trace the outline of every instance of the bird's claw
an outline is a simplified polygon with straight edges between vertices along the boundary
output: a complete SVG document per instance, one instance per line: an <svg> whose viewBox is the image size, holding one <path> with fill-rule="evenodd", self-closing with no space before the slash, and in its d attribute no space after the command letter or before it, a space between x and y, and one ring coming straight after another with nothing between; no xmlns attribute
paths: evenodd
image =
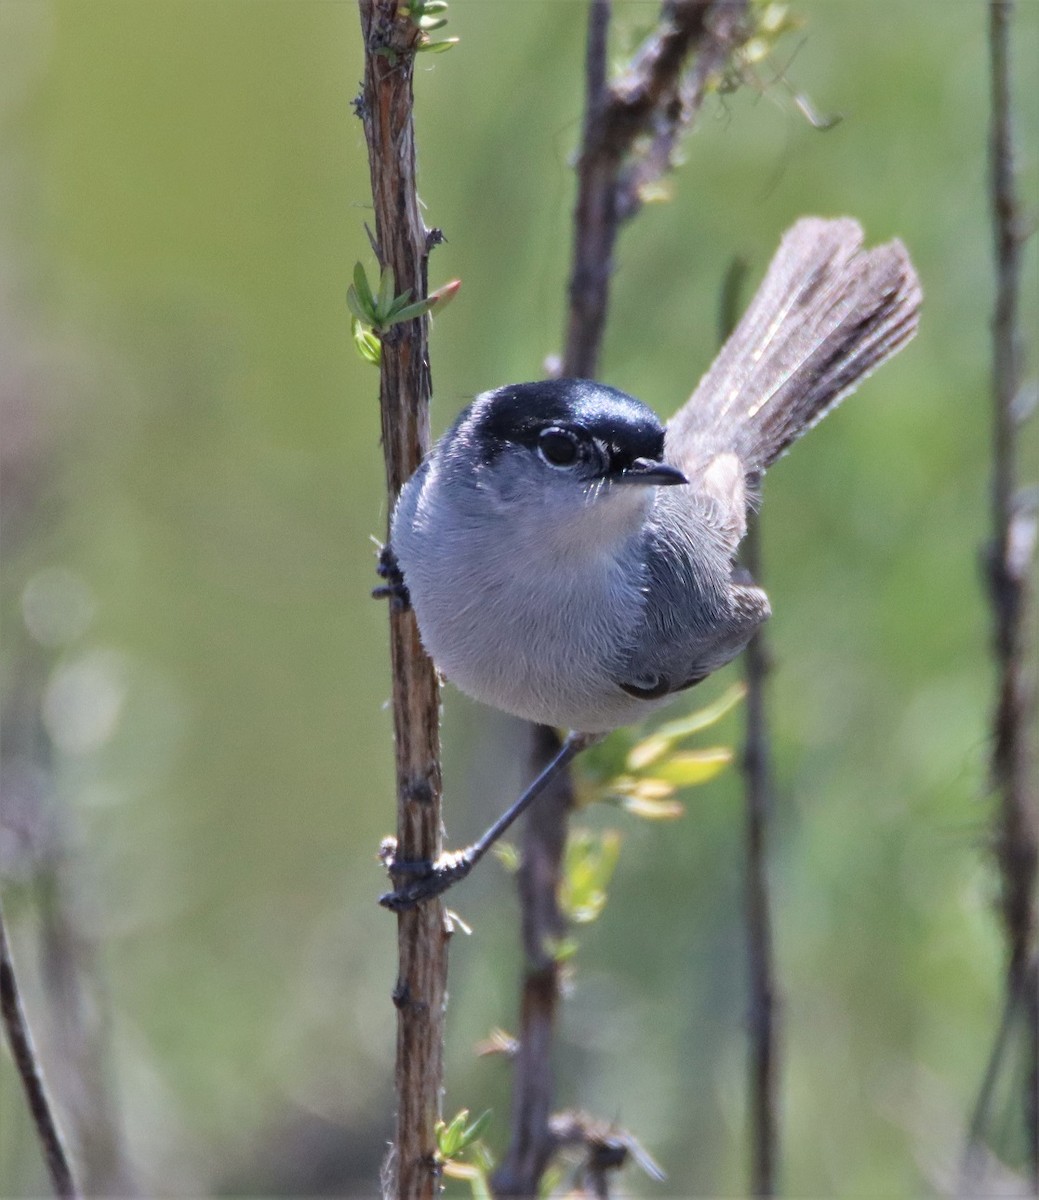
<svg viewBox="0 0 1039 1200"><path fill-rule="evenodd" d="M393 611L400 612L407 611L411 606L409 593L395 555L389 544L382 546L376 569L378 575L387 582L372 589L373 598L389 600Z"/></svg>
<svg viewBox="0 0 1039 1200"><path fill-rule="evenodd" d="M476 861L468 848L460 851L445 852L434 862L424 861L410 862L396 860L396 839L385 840L380 851L380 858L396 884L394 890L380 896L379 903L392 911L401 912L439 895L468 875Z"/></svg>

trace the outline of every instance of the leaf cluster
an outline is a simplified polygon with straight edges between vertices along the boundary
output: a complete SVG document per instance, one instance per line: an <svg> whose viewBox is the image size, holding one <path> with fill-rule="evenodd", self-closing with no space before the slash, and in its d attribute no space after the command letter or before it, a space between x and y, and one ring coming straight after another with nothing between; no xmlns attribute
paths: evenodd
<svg viewBox="0 0 1039 1200"><path fill-rule="evenodd" d="M347 289L347 302L352 314L352 333L357 351L364 360L378 366L381 360L381 338L394 326L427 315L449 303L460 287L460 280L452 280L424 298L413 302L410 288L399 294L395 290L395 281L392 269L387 266L382 267L377 290L372 288L362 262L356 262L353 274L353 282Z"/></svg>

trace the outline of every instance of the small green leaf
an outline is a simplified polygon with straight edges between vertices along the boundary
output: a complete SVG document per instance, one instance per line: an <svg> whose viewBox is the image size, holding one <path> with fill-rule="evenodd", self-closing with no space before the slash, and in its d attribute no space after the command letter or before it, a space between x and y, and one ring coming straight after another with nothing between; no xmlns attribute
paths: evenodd
<svg viewBox="0 0 1039 1200"><path fill-rule="evenodd" d="M521 857L518 849L514 844L502 841L498 841L492 848L492 852L499 860L507 871L514 874L519 868L521 864Z"/></svg>
<svg viewBox="0 0 1039 1200"><path fill-rule="evenodd" d="M394 301L394 287L395 283L393 270L387 265L381 270L377 306L377 311L380 317L390 312Z"/></svg>
<svg viewBox="0 0 1039 1200"><path fill-rule="evenodd" d="M626 766L633 771L641 770L655 763L672 749L676 743L713 725L729 712L745 695L745 685L739 682L730 688L715 702L684 717L660 726L634 745L627 755Z"/></svg>
<svg viewBox="0 0 1039 1200"><path fill-rule="evenodd" d="M361 358L377 367L381 365L381 342L377 335L366 325L354 317L351 322L352 335L356 349Z"/></svg>
<svg viewBox="0 0 1039 1200"><path fill-rule="evenodd" d="M727 747L717 747L707 749L672 753L655 767L659 779L680 787L697 786L715 777L733 761L733 752Z"/></svg>
<svg viewBox="0 0 1039 1200"><path fill-rule="evenodd" d="M421 317L431 309L431 300L427 298L422 300L407 304L390 312L383 322L384 326L388 327ZM410 297L410 290L401 298L406 299Z"/></svg>
<svg viewBox="0 0 1039 1200"><path fill-rule="evenodd" d="M673 740L655 733L649 735L637 743L629 752L626 761L628 768L632 770L640 770L650 765L666 753L672 744Z"/></svg>
<svg viewBox="0 0 1039 1200"><path fill-rule="evenodd" d="M576 830L571 833L566 846L560 890L560 907L574 923L590 923L601 914L607 899L607 887L619 857L621 838L615 829L597 833L587 830Z"/></svg>
<svg viewBox="0 0 1039 1200"><path fill-rule="evenodd" d="M611 785L613 791L622 796L635 796L650 800L663 800L673 795L676 789L676 785L661 778L647 777L638 777L622 775L616 778Z"/></svg>
<svg viewBox="0 0 1039 1200"><path fill-rule="evenodd" d="M703 730L718 722L742 700L746 693L746 685L740 682L733 685L715 702L685 717L662 725L655 730L656 735L674 740L686 737Z"/></svg>
<svg viewBox="0 0 1039 1200"><path fill-rule="evenodd" d="M434 1129L437 1147L437 1156L444 1163L449 1163L474 1146L491 1117L491 1110L487 1110L469 1125L469 1109L461 1109L449 1123L439 1121Z"/></svg>
<svg viewBox="0 0 1039 1200"><path fill-rule="evenodd" d="M633 795L622 798L622 807L633 815L646 820L671 820L676 819L684 815L685 807L681 802L673 799L655 799L638 795Z"/></svg>
<svg viewBox="0 0 1039 1200"><path fill-rule="evenodd" d="M563 963L574 957L579 949L579 942L572 935L560 938L545 938L544 949L556 963Z"/></svg>
<svg viewBox="0 0 1039 1200"><path fill-rule="evenodd" d="M360 297L354 285L351 284L348 288L346 296L348 306L356 319L368 325L372 324L373 314L366 310Z"/></svg>
<svg viewBox="0 0 1039 1200"><path fill-rule="evenodd" d="M459 43L460 39L458 37L455 37L433 42L426 41L419 44L416 49L420 52L442 53L452 48Z"/></svg>
<svg viewBox="0 0 1039 1200"><path fill-rule="evenodd" d="M406 308L409 304L413 294L412 289L408 288L402 293L392 298L384 311L386 316L391 318Z"/></svg>
<svg viewBox="0 0 1039 1200"><path fill-rule="evenodd" d="M355 265L353 274L354 286L361 303L369 316L369 321L373 318L377 310L374 297L371 290L363 264L359 260ZM362 320L367 318L361 316Z"/></svg>
<svg viewBox="0 0 1039 1200"><path fill-rule="evenodd" d="M452 1159L457 1153L461 1146L465 1128L469 1115L469 1109L462 1109L455 1116L448 1125L442 1121L438 1122L434 1129L439 1155L446 1160Z"/></svg>
<svg viewBox="0 0 1039 1200"><path fill-rule="evenodd" d="M490 1109L487 1109L470 1125L465 1130L463 1136L463 1148L466 1148L475 1143L489 1123L492 1113Z"/></svg>

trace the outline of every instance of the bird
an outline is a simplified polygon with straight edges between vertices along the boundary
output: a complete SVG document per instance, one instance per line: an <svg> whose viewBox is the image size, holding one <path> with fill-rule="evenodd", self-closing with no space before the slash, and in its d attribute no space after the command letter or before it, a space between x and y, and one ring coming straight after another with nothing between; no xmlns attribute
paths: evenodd
<svg viewBox="0 0 1039 1200"><path fill-rule="evenodd" d="M480 394L465 408L403 488L394 508L381 568L387 592L413 608L423 646L445 679L473 698L524 719L570 730L556 759L477 843L434 864L396 864L395 879L411 875L381 901L397 909L427 898L462 878L567 760L606 732L640 721L735 658L771 612L769 599L737 560L749 513L759 503L764 472L879 365L906 344L917 331L922 290L908 253L897 239L867 251L861 226L851 218L804 217L787 230L751 303L692 395L666 424L641 400L592 379L556 378L502 386Z"/></svg>

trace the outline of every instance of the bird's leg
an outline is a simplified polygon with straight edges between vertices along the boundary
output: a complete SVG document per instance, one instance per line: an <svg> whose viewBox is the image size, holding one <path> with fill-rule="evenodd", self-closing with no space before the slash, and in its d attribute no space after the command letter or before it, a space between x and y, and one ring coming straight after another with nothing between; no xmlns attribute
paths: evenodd
<svg viewBox="0 0 1039 1200"><path fill-rule="evenodd" d="M393 610L402 612L410 608L410 596L395 555L390 545L386 544L381 549L376 570L378 575L387 582L373 589L372 597L389 599Z"/></svg>
<svg viewBox="0 0 1039 1200"><path fill-rule="evenodd" d="M396 844L394 839L386 839L380 855L395 885L395 890L380 897L380 904L394 911L401 911L440 894L467 876L475 865L542 792L553 778L584 749L601 739L603 735L571 732L565 738L559 751L514 803L492 824L478 840L460 851L445 852L435 863L408 863L395 860Z"/></svg>

